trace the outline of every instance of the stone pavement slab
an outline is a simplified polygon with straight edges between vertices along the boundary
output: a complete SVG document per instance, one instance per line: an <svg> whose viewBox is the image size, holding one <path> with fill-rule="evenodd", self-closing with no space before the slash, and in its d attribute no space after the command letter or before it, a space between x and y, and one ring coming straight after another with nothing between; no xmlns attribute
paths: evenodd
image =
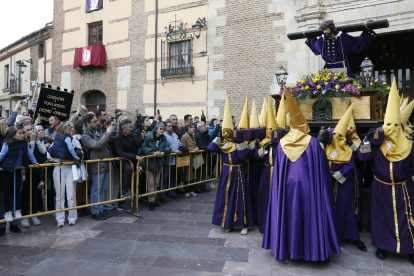
<svg viewBox="0 0 414 276"><path fill-rule="evenodd" d="M153 211L149 211L147 206L139 205L139 213L143 218L138 218L122 212L111 211L112 218L102 221L91 220L90 216L81 217L76 225L71 227L57 228L55 218L51 216L40 217L42 224L23 229L21 234L10 233L0 238L0 275L72 275L77 276L90 275L186 275L208 276L241 275L328 275L414 275L414 266L410 264L406 256L390 254L386 260L379 261L375 256L375 250L370 241L370 234L365 231L361 233L361 238L367 246L369 252L361 252L349 242L344 242L341 247L341 255L332 255L330 264L319 265L311 262L287 260L276 261L271 251L261 249L263 235L255 227L250 229L248 235L242 236L237 229L229 233L211 224L215 193L211 192L187 199L170 199L168 203Z"/></svg>

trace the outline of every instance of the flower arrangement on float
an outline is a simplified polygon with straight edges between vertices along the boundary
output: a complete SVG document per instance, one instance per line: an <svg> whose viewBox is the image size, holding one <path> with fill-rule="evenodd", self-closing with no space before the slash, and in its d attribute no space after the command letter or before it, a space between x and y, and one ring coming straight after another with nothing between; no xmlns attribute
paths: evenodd
<svg viewBox="0 0 414 276"><path fill-rule="evenodd" d="M364 91L375 90L379 90L381 94L385 97L389 94L390 88L385 79L381 78L377 79L373 78L368 79L369 84L369 88L365 87L365 84L359 76L354 79L348 77L346 72L336 72L324 69L316 74L305 75L302 79L297 81L298 84L287 87L289 90L299 103L305 102L307 104L311 98L317 98L322 101L329 100L332 98L340 98L344 100L349 97L359 97ZM280 92L280 96L283 92L283 91Z"/></svg>

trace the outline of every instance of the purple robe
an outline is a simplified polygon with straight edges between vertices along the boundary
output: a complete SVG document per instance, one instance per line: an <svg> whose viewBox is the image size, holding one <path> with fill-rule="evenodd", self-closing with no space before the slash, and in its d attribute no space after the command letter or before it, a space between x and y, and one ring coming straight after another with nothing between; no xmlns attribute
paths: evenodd
<svg viewBox="0 0 414 276"><path fill-rule="evenodd" d="M332 180L334 184L335 205L336 213L336 220L338 232L338 237L341 241L345 239L350 240L359 241L360 239L354 207L355 195L356 188L358 189L355 184L355 176L354 159L355 154L353 154L349 162L345 164L337 164L333 162L331 164L331 174L339 171L344 178L347 180L342 184L334 178L332 176Z"/></svg>
<svg viewBox="0 0 414 276"><path fill-rule="evenodd" d="M249 157L249 149L247 148L243 150L236 150L230 153L225 153L221 151L218 145L212 142L208 145L207 150L221 155L222 161L223 163L220 175L216 197L212 222L215 225L227 228L236 227L245 228L254 226L249 190L247 186L246 173L242 166L243 160Z"/></svg>
<svg viewBox="0 0 414 276"><path fill-rule="evenodd" d="M355 159L355 165L354 163L355 173L356 187L358 187L358 191L356 197L356 203L354 206L356 221L358 223L362 223L363 219L363 215L364 207L363 209L364 195L364 186L363 177L365 169L366 163L362 162L359 161L357 155L354 155Z"/></svg>
<svg viewBox="0 0 414 276"><path fill-rule="evenodd" d="M263 158L260 157L258 152L259 148L255 149L255 157L258 163L260 163L262 168L260 174L258 189L258 204L257 208L258 214L257 213L259 232L264 233L266 222L268 205L270 188L271 184L273 163L276 157L278 142L277 144L273 143L268 152ZM271 151L272 155L269 154Z"/></svg>
<svg viewBox="0 0 414 276"><path fill-rule="evenodd" d="M296 162L291 162L283 151L279 144L274 166L271 190L269 200L267 218L262 247L266 249L272 249L275 259L284 260L289 254L291 259L304 259L310 261L323 261L328 259L331 253L341 254L333 216L334 210L334 197L329 165L326 155L316 139L312 137L308 147Z"/></svg>
<svg viewBox="0 0 414 276"><path fill-rule="evenodd" d="M410 231L414 234L414 226L410 225L406 214L408 202L408 198L404 199L404 194L403 190L404 186L410 198L411 207L414 208L414 184L412 178L413 174L414 156L414 146L408 157L400 161L395 162L391 162L386 159L378 145L374 145L371 141L371 152L362 153L358 148L358 158L364 162L371 162L371 167L374 174L371 189L371 225L372 245L377 248L391 252L406 254L414 254L413 241ZM391 183L391 167L392 169L392 174L395 183L401 182L405 182L405 185L400 184L390 185L381 182ZM380 144L381 140L377 141L376 144Z"/></svg>
<svg viewBox="0 0 414 276"><path fill-rule="evenodd" d="M258 207L259 201L258 203L259 183L259 176L261 175L262 167L255 159L255 153L257 149L258 151L259 145L258 141L255 144L255 149L249 151L249 158L246 162L247 167L246 170L248 172L247 179L247 187L249 191L250 196L250 200L252 208L253 221L256 222L258 219Z"/></svg>
<svg viewBox="0 0 414 276"><path fill-rule="evenodd" d="M346 67L347 71L348 77L353 78L351 68L348 61L348 57L349 53L359 53L365 50L373 41L376 35L375 31L363 31L358 39L354 37L342 32L333 38L325 39L322 35L319 39L314 38L308 39L305 43L312 51L316 55L321 55L323 59L326 63L324 67L328 69Z"/></svg>

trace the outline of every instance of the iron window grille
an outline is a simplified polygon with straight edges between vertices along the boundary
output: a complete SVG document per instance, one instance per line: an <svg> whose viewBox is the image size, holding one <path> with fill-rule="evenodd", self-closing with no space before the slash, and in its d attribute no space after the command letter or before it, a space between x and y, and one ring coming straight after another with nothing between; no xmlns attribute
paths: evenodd
<svg viewBox="0 0 414 276"><path fill-rule="evenodd" d="M14 78L16 79L11 79L10 82L10 94L22 93L21 92L21 83L22 79L20 78Z"/></svg>
<svg viewBox="0 0 414 276"><path fill-rule="evenodd" d="M179 39L172 39L161 41L161 78L194 76L193 58L193 38Z"/></svg>

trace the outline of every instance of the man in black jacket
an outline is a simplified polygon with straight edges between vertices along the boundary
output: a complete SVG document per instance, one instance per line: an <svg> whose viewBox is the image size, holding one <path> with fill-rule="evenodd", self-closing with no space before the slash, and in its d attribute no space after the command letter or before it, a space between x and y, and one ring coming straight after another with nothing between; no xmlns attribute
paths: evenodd
<svg viewBox="0 0 414 276"><path fill-rule="evenodd" d="M114 145L115 152L118 157L123 157L128 159L133 162L135 167L137 160L141 162L143 161L142 157L133 152L133 148L140 148L144 141L145 140L137 141L132 134L132 124L131 120L127 119L122 119L119 125L119 129ZM122 196L125 198L130 198L131 196L130 190L131 184L131 179L134 168L131 166L130 162L126 160L122 160L122 171L121 169L122 177Z"/></svg>
<svg viewBox="0 0 414 276"><path fill-rule="evenodd" d="M208 133L208 129L206 123L202 121L197 124L195 135L195 139L198 146L200 150L207 150L207 146L217 137L217 133L211 137ZM204 165L199 168L200 172L197 172L196 178L196 182L202 181L207 179L211 169L208 165L212 162L210 162L211 155L206 152L202 153L204 161ZM206 186L206 183L202 183L195 186L195 193L209 192L209 190Z"/></svg>

